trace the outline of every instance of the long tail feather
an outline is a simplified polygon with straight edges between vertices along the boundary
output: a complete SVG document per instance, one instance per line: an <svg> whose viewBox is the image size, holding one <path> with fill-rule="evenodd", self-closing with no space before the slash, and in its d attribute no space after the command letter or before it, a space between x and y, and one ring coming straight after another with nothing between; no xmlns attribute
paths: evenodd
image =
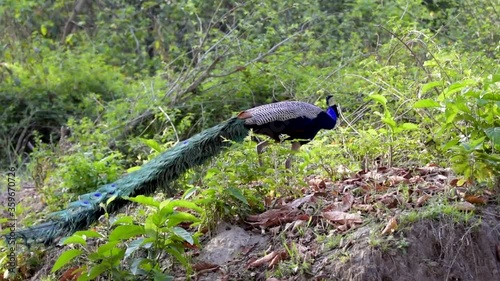
<svg viewBox="0 0 500 281"><path fill-rule="evenodd" d="M139 170L135 171L112 183L100 187L97 191L79 196L80 200L69 204L67 209L52 214L47 222L24 229L15 233L17 238L21 238L28 244L35 242L50 245L58 238L70 235L76 231L86 229L104 213L104 209L100 205L113 196L117 197L107 207L107 212L114 212L129 202L121 198L130 196L145 195L155 192L158 187L163 187L169 196L173 196L175 192L171 187L170 183L191 168L202 164L210 158L217 155L225 148L231 145L232 141L241 142L248 134L248 130L243 126L244 121L236 118L231 118L225 122L204 131L182 142L143 165Z"/></svg>

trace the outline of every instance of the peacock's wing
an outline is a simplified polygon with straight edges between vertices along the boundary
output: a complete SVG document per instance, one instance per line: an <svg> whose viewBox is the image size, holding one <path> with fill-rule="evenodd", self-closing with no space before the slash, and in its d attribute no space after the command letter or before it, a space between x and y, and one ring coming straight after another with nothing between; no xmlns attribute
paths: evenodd
<svg viewBox="0 0 500 281"><path fill-rule="evenodd" d="M269 123L279 121L286 121L299 118L302 119L308 119L303 121L312 120L318 116L323 110L316 106L308 103L296 101L284 101L255 107L244 111L239 114L237 118L245 121L245 125L255 125L260 126Z"/></svg>

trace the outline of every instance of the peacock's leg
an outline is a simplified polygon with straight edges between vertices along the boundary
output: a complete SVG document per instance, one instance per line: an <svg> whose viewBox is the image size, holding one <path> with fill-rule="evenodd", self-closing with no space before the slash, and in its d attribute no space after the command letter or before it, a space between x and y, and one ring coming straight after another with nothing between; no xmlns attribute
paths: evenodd
<svg viewBox="0 0 500 281"><path fill-rule="evenodd" d="M257 146L257 152L259 161L259 165L262 167L263 165L261 157L261 155L264 150L270 144L267 140L260 142Z"/></svg>
<svg viewBox="0 0 500 281"><path fill-rule="evenodd" d="M293 151L297 151L299 150L301 146L300 142L292 142L291 150ZM290 155L287 159L285 163L286 170L291 168L291 159L293 155Z"/></svg>

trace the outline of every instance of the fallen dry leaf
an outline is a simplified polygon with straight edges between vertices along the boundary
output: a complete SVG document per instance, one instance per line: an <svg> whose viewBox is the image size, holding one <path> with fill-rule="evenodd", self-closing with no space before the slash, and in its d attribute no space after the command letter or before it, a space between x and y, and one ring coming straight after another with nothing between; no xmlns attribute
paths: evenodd
<svg viewBox="0 0 500 281"><path fill-rule="evenodd" d="M252 262L247 265L247 268L259 267L268 264L268 267L271 267L287 257L287 253L284 249L280 251L273 251L270 253Z"/></svg>
<svg viewBox="0 0 500 281"><path fill-rule="evenodd" d="M323 212L323 217L332 222L344 224L353 223L362 223L361 215L357 214L353 214L339 211L330 211L328 212Z"/></svg>
<svg viewBox="0 0 500 281"><path fill-rule="evenodd" d="M373 205L369 204L355 204L353 207L353 209L360 210L360 211L369 212L373 210L374 209Z"/></svg>
<svg viewBox="0 0 500 281"><path fill-rule="evenodd" d="M396 217L392 217L389 221L386 226L382 232L382 235L390 234L394 232L397 228L398 226Z"/></svg>
<svg viewBox="0 0 500 281"><path fill-rule="evenodd" d="M411 184L413 184L425 182L425 180L420 176L415 176L411 178L410 177L409 182Z"/></svg>
<svg viewBox="0 0 500 281"><path fill-rule="evenodd" d="M475 204L486 204L487 202L487 198L483 197L476 196L474 195L465 195L464 198L467 202Z"/></svg>
<svg viewBox="0 0 500 281"><path fill-rule="evenodd" d="M60 281L70 281L77 280L80 276L83 270L82 268L74 267L67 269L62 275L59 280Z"/></svg>
<svg viewBox="0 0 500 281"><path fill-rule="evenodd" d="M383 175L377 171L371 171L367 172L364 176L365 178L370 179L377 180L379 181L383 179Z"/></svg>
<svg viewBox="0 0 500 281"><path fill-rule="evenodd" d="M261 222L267 219L276 218L274 217L293 212L297 212L298 211L292 209L287 206L285 206L285 207L277 209L271 209L257 215L249 215L247 218L248 221L255 222Z"/></svg>
<svg viewBox="0 0 500 281"><path fill-rule="evenodd" d="M431 196L426 194L421 196L417 199L416 206L419 207L423 206L428 199L432 197Z"/></svg>
<svg viewBox="0 0 500 281"><path fill-rule="evenodd" d="M350 178L343 181L341 182L345 185L351 185L357 182L361 181L363 180L359 177L354 177L356 178Z"/></svg>
<svg viewBox="0 0 500 281"><path fill-rule="evenodd" d="M260 258L254 261L249 263L247 266L247 268L259 267L271 261L277 254L277 252L275 251L273 251L263 257Z"/></svg>
<svg viewBox="0 0 500 281"><path fill-rule="evenodd" d="M293 209L287 206L282 207L284 208L278 209L272 209L258 215L251 215L247 217L247 222L252 225L258 225L266 227L270 227L280 225L286 223L292 222L298 220L309 220L310 216L297 209Z"/></svg>
<svg viewBox="0 0 500 281"><path fill-rule="evenodd" d="M444 182L444 181L448 180L448 177L445 176L440 174L438 174L432 178L435 180L440 181Z"/></svg>
<svg viewBox="0 0 500 281"><path fill-rule="evenodd" d="M274 267L276 265L283 260L286 260L284 259L288 258L288 253L284 250L282 250L272 259L268 266L270 268Z"/></svg>
<svg viewBox="0 0 500 281"><path fill-rule="evenodd" d="M197 263L192 266L193 270L197 272L204 271L214 271L218 269L219 267L219 265L205 262L200 262L198 263Z"/></svg>
<svg viewBox="0 0 500 281"><path fill-rule="evenodd" d="M351 208L354 202L354 197L351 192L346 192L348 193L345 193L342 199L342 208L340 211L346 212L347 211Z"/></svg>
<svg viewBox="0 0 500 281"><path fill-rule="evenodd" d="M311 188L312 186L314 190L317 191L326 189L326 185L324 180L319 178L315 178L310 180L309 181L309 185Z"/></svg>
<svg viewBox="0 0 500 281"><path fill-rule="evenodd" d="M289 207L294 208L298 208L305 203L314 202L314 200L315 194L310 194L301 198L299 198L288 204Z"/></svg>
<svg viewBox="0 0 500 281"><path fill-rule="evenodd" d="M344 232L348 230L349 229L347 225L343 224L345 225L341 225L337 226L337 227L336 229L340 232Z"/></svg>
<svg viewBox="0 0 500 281"><path fill-rule="evenodd" d="M251 251L252 251L255 246L254 244L253 246L249 246L243 247L241 249L241 255L246 255Z"/></svg>
<svg viewBox="0 0 500 281"><path fill-rule="evenodd" d="M400 176L394 175L396 176L389 176L387 179L387 180L391 186L397 185L401 183L405 183L410 182L405 177L401 176Z"/></svg>
<svg viewBox="0 0 500 281"><path fill-rule="evenodd" d="M390 208L394 208L398 206L399 202L399 201L396 195L392 194L387 194L385 195L378 200L387 207Z"/></svg>
<svg viewBox="0 0 500 281"><path fill-rule="evenodd" d="M459 210L462 211L473 211L475 210L475 206L472 204L466 201L462 202L458 202L453 205Z"/></svg>

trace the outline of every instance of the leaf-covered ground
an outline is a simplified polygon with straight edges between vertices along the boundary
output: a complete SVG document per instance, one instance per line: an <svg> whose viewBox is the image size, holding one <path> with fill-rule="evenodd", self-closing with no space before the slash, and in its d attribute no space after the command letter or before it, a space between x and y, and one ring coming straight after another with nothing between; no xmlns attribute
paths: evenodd
<svg viewBox="0 0 500 281"><path fill-rule="evenodd" d="M467 184L454 177L450 170L431 165L414 169L392 168L380 168L367 172L360 172L341 181L335 182L315 177L308 179L309 188L304 190L304 196L295 200L274 202L274 207L263 213L248 217L242 226L222 226L218 235L211 239L201 251L194 268L197 272L196 279L203 280L494 280L500 271L500 213L497 205L487 205L493 197L492 193L474 194Z"/></svg>
<svg viewBox="0 0 500 281"><path fill-rule="evenodd" d="M381 167L374 170L352 174L339 181L334 182L314 176L307 179L308 187L301 189L302 197L294 199L283 198L267 202L268 208L266 212L249 216L236 225L221 222L216 232L203 238L202 248L192 248L192 280L461 280L495 280L500 272L500 212L494 192L476 193L474 187L454 176L450 170L431 165L418 168L389 168ZM38 280L47 274L62 249L52 248L45 252L46 264L24 268L25 274L31 276L31 280ZM173 266L173 273L177 280L186 280L186 271L178 266ZM25 200L36 197L31 188L24 188ZM67 270L59 280L74 280Z"/></svg>

